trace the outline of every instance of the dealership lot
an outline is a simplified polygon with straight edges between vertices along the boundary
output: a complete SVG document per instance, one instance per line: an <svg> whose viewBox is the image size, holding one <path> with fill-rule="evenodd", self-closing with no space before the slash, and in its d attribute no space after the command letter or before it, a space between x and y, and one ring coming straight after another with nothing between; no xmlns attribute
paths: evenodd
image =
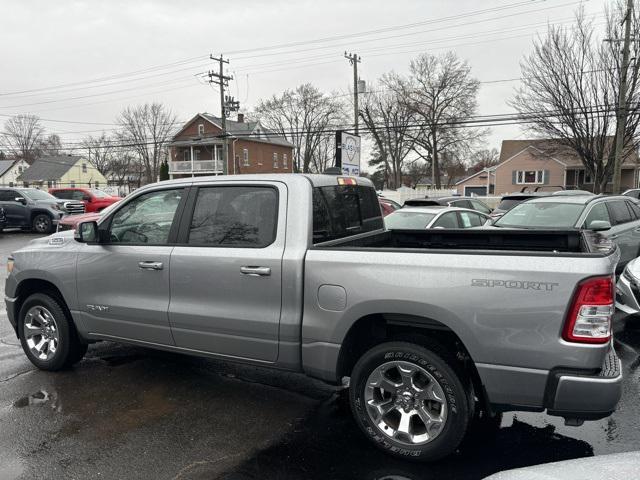
<svg viewBox="0 0 640 480"><path fill-rule="evenodd" d="M300 375L236 365L108 343L92 345L86 358L72 370L53 374L35 370L23 354L2 309L0 313L0 452L1 478L81 478L85 477L124 478L135 472L137 478L225 478L232 479L265 478L355 478L380 479L394 475L406 479L453 478L480 478L499 470L557 460L640 449L638 366L640 362L640 321L616 319L616 349L622 361L625 375L624 395L614 416L576 428L563 426L562 420L535 413L506 414L497 433L471 436L454 456L432 465L409 464L381 454L367 443L355 426L341 392ZM4 232L0 238L0 282L4 282L6 256L35 237L31 234Z"/></svg>

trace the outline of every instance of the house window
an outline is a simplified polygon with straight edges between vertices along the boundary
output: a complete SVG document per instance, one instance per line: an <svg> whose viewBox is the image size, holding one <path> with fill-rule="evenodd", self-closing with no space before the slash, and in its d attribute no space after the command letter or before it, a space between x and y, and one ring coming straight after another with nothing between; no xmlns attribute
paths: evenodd
<svg viewBox="0 0 640 480"><path fill-rule="evenodd" d="M243 164L244 166L248 166L250 165L249 160L249 153L247 148L243 149Z"/></svg>
<svg viewBox="0 0 640 480"><path fill-rule="evenodd" d="M18 172L20 175L23 171L23 167L22 166L18 166Z"/></svg>
<svg viewBox="0 0 640 480"><path fill-rule="evenodd" d="M48 180L47 183L47 187L49 188L53 188L54 184L53 186L54 182L50 180Z"/></svg>
<svg viewBox="0 0 640 480"><path fill-rule="evenodd" d="M188 150L184 150L183 153L183 161L190 161L190 151Z"/></svg>
<svg viewBox="0 0 640 480"><path fill-rule="evenodd" d="M288 167L288 159L287 154L283 154L283 168L287 169Z"/></svg>
<svg viewBox="0 0 640 480"><path fill-rule="evenodd" d="M273 153L273 168L279 168L278 161L278 155L277 153Z"/></svg>
<svg viewBox="0 0 640 480"><path fill-rule="evenodd" d="M587 184L592 184L593 182L593 180L591 174L586 171L585 170L584 177L584 183Z"/></svg>
<svg viewBox="0 0 640 480"><path fill-rule="evenodd" d="M204 135L204 124L199 124L198 127L198 135L200 136Z"/></svg>
<svg viewBox="0 0 640 480"><path fill-rule="evenodd" d="M200 156L200 151L199 149L195 149L194 152L194 160L197 161L199 160Z"/></svg>
<svg viewBox="0 0 640 480"><path fill-rule="evenodd" d="M537 170L535 171L517 171L516 179L518 184L542 184L544 180L543 178L544 174L544 170Z"/></svg>
<svg viewBox="0 0 640 480"><path fill-rule="evenodd" d="M82 173L87 173L87 165L88 164L84 163L82 165Z"/></svg>
<svg viewBox="0 0 640 480"><path fill-rule="evenodd" d="M95 188L99 188L100 184L99 185L99 181L95 181L94 184L95 184Z"/></svg>
<svg viewBox="0 0 640 480"><path fill-rule="evenodd" d="M70 183L70 187L73 188L77 187L76 186L76 185L75 181L71 181Z"/></svg>

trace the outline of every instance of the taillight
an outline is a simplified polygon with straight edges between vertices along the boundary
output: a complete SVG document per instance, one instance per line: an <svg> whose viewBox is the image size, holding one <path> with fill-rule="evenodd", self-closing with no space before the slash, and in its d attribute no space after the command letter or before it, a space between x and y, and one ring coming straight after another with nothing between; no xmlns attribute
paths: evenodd
<svg viewBox="0 0 640 480"><path fill-rule="evenodd" d="M596 277L588 279L579 283L566 319L563 334L563 339L570 342L589 343L596 343L600 344L608 342L611 336L611 321L614 310L614 284L612 276Z"/></svg>

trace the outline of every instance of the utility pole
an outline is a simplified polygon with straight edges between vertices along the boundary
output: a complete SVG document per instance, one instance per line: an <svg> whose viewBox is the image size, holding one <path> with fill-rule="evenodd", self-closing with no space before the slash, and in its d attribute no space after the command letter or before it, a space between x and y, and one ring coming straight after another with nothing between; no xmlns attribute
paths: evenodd
<svg viewBox="0 0 640 480"><path fill-rule="evenodd" d="M617 118L615 140L615 152L613 182L613 193L617 194L621 193L621 172L624 143L624 138L627 115L627 81L629 62L631 36L630 32L633 9L633 0L627 0L627 9L625 17L623 21L625 24L625 33L623 51L622 67L617 112ZM614 42L619 42L621 39L607 39L607 41Z"/></svg>
<svg viewBox="0 0 640 480"><path fill-rule="evenodd" d="M359 117L358 94L358 80L357 65L361 62L361 58L356 54L348 54L345 50L344 57L349 60L350 63L353 67L354 108L354 127L355 135L358 136L359 134Z"/></svg>
<svg viewBox="0 0 640 480"><path fill-rule="evenodd" d="M225 102L224 88L228 86L228 81L233 79L233 77L224 75L224 63L228 64L229 60L223 59L222 53L218 58L210 54L210 59L219 62L219 72L217 73L210 70L208 74L209 78L209 83L213 83L219 85L220 89L221 124L223 143L223 156L224 166L223 171L228 172L228 143L226 125L226 116L227 112Z"/></svg>

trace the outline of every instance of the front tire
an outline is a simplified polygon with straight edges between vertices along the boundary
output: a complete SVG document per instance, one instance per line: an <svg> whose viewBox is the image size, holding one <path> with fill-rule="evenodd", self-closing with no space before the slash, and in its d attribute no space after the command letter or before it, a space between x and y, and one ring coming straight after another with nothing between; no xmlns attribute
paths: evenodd
<svg viewBox="0 0 640 480"><path fill-rule="evenodd" d="M464 437L473 412L473 406L469 382L452 368L453 360L448 358L445 353L407 342L389 342L377 346L365 353L356 364L351 375L350 400L352 411L358 425L364 433L376 446L397 457L420 461L433 461L448 455L456 450Z"/></svg>
<svg viewBox="0 0 640 480"><path fill-rule="evenodd" d="M53 228L53 222L50 216L46 214L39 214L34 217L32 224L32 227L35 232L41 234L47 234L52 232Z"/></svg>
<svg viewBox="0 0 640 480"><path fill-rule="evenodd" d="M28 297L23 304L19 313L19 327L21 345L28 359L41 370L56 371L67 368L81 360L85 353L87 346L81 343L72 321L65 312L60 301L52 295L37 293Z"/></svg>

